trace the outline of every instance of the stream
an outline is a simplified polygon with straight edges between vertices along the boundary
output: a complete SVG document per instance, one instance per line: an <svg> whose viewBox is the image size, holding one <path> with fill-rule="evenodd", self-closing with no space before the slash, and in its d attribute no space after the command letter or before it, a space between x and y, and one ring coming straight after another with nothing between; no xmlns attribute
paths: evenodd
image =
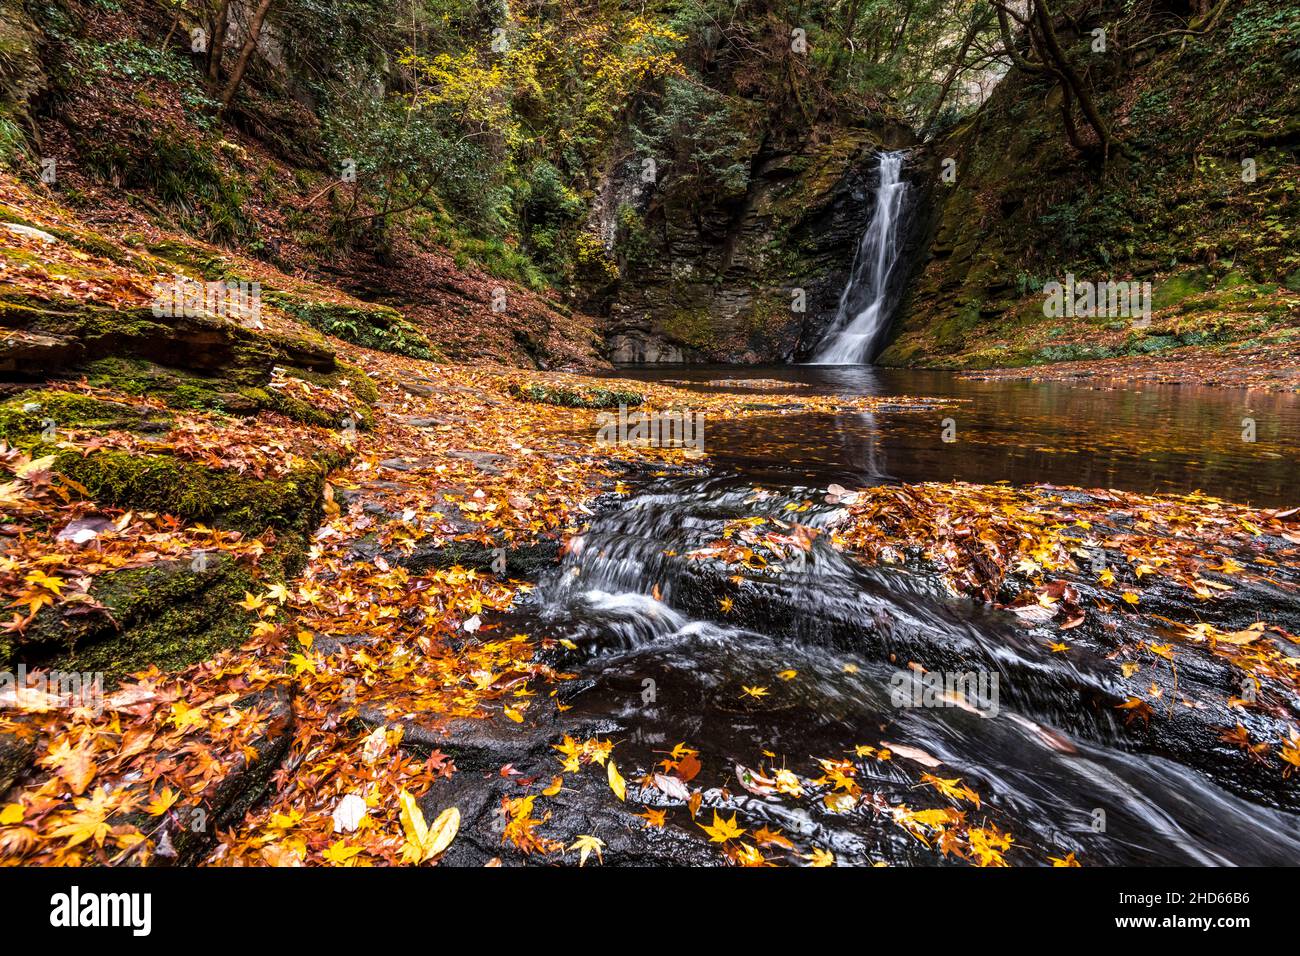
<svg viewBox="0 0 1300 956"><path fill-rule="evenodd" d="M640 368L615 373L622 380L659 380L685 388L747 391L745 379L782 379L801 392L941 396L960 400L953 410L880 414L780 415L743 421L705 421L709 468L652 477L614 511L604 512L513 615L511 626L567 642L560 666L578 676L560 694L566 707L554 732L613 737L621 769L631 785L680 741L699 751L704 823L712 807L739 813L744 826L778 828L803 849L812 844L832 850L838 863L932 864L947 861L911 834L861 809L848 814L738 786L735 767L789 767L803 777L816 776L816 758L842 758L859 746L889 743L918 748L942 763L939 777L959 778L983 799L973 818L989 812L1017 841L1008 862L1035 863L1074 851L1088 865L1293 864L1300 859L1300 815L1213 779L1210 762L1143 751L1126 743L1114 719L1080 720L1072 687L1105 681L1082 662L1062 680L1060 663L1000 612L952 597L927 573L857 564L816 540L810 556L787 575L750 582L758 597L731 615L719 610L720 583L677 555L715 540L727 519L758 513L781 517L789 503L816 502L799 520L815 528L834 507L821 503L830 482L850 487L916 481L1045 482L1148 492L1201 492L1263 506L1294 505L1300 406L1296 397L1177 387L1118 390L1047 384L970 382L945 373L895 372L863 366ZM900 707L891 701L891 682L917 648L941 647L1004 678L996 716L958 707ZM604 820L603 839L615 830L655 848L637 862L695 862L710 846L683 809L660 830L640 832L638 822ZM877 804L935 805L917 790L915 765L861 761L858 782ZM654 788L630 786L627 807L653 806L662 795ZM1242 441L1242 418L1256 421L1256 442ZM943 418L952 418L956 441L943 441ZM758 700L743 691L759 684L771 691ZM590 793L591 801L612 801L602 785Z"/></svg>

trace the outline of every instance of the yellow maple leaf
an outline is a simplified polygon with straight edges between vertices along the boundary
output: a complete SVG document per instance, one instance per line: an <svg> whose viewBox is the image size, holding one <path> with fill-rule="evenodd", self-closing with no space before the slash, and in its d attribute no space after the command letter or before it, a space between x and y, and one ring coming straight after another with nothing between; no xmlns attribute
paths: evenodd
<svg viewBox="0 0 1300 956"><path fill-rule="evenodd" d="M814 848L812 853L802 857L809 861L809 867L830 867L835 865L835 857L831 852L822 848Z"/></svg>
<svg viewBox="0 0 1300 956"><path fill-rule="evenodd" d="M591 835L578 835L576 841L567 849L580 851L580 867L584 866L590 854L594 851L599 862L603 863L602 851L605 845L601 840Z"/></svg>
<svg viewBox="0 0 1300 956"><path fill-rule="evenodd" d="M56 595L61 596L65 582L58 578L47 575L44 571L35 570L26 575L24 581L29 584L44 588Z"/></svg>
<svg viewBox="0 0 1300 956"><path fill-rule="evenodd" d="M110 829L105 820L113 806L112 799L103 787L98 787L90 798L74 798L74 805L77 811L64 817L65 823L51 831L51 837L69 837L67 847L70 848L88 840L101 846Z"/></svg>
<svg viewBox="0 0 1300 956"><path fill-rule="evenodd" d="M619 772L612 758L607 765L607 775L610 788L619 799L620 801L624 801L626 797L626 782Z"/></svg>
<svg viewBox="0 0 1300 956"><path fill-rule="evenodd" d="M734 812L729 820L723 820L715 809L714 809L712 826L697 823L709 836L711 842L723 843L729 840L738 838L748 831L737 826Z"/></svg>
<svg viewBox="0 0 1300 956"><path fill-rule="evenodd" d="M343 839L339 839L322 853L323 858L334 865L343 866L351 866L353 858L362 852L362 847L346 845Z"/></svg>
<svg viewBox="0 0 1300 956"><path fill-rule="evenodd" d="M160 816L167 812L177 801L179 795L168 786L165 786L161 792L155 796L151 802L145 808L150 816Z"/></svg>
<svg viewBox="0 0 1300 956"><path fill-rule="evenodd" d="M254 595L250 592L246 592L243 601L237 602L237 606L249 611L259 610L265 606L265 602L262 598Z"/></svg>
<svg viewBox="0 0 1300 956"><path fill-rule="evenodd" d="M399 794L400 820L406 840L402 848L402 855L405 862L423 863L445 851L454 839L459 827L460 817L459 810L454 807L447 808L435 820L431 827L426 824L423 814L414 798L403 789Z"/></svg>

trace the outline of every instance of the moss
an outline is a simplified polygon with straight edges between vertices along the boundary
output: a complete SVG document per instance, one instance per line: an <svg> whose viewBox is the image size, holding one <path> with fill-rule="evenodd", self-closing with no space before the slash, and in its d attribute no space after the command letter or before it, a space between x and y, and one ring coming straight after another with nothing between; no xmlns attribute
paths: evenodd
<svg viewBox="0 0 1300 956"><path fill-rule="evenodd" d="M395 309L380 305L369 305L363 309L331 303L305 301L281 292L266 293L265 298L292 316L321 331L361 346L427 360L439 360L441 357L425 335Z"/></svg>
<svg viewBox="0 0 1300 956"><path fill-rule="evenodd" d="M268 528L306 533L313 519L328 467L340 463L335 461L312 462L295 466L285 478L263 480L168 456L130 453L116 450L102 450L83 456L80 451L39 444L32 449L34 455L55 454L54 470L86 488L90 497L103 504L171 514L184 519L258 535Z"/></svg>
<svg viewBox="0 0 1300 956"><path fill-rule="evenodd" d="M103 573L94 579L90 592L104 610L71 610L66 606L43 607L10 656L60 669L103 672L106 684L115 684L126 675L152 665L171 671L209 658L222 649L239 645L249 638L252 618L236 605L247 592L262 589L268 582L285 580L301 565L302 551L298 542L287 540L261 558L257 571L221 552L205 552L202 559L160 561L152 565Z"/></svg>
<svg viewBox="0 0 1300 956"><path fill-rule="evenodd" d="M588 387L573 388L551 385L531 384L524 387L511 382L507 389L512 396L530 402L566 407L589 408L615 408L620 406L637 407L645 400L640 393L630 391Z"/></svg>
<svg viewBox="0 0 1300 956"><path fill-rule="evenodd" d="M940 350L958 350L964 346L967 334L979 326L980 303L976 301L967 304L934 326L933 333L935 347Z"/></svg>
<svg viewBox="0 0 1300 956"><path fill-rule="evenodd" d="M378 388L368 374L361 368L350 363L338 362L339 376L347 382L349 387L357 398L369 405L373 406L379 402L380 394Z"/></svg>
<svg viewBox="0 0 1300 956"><path fill-rule="evenodd" d="M193 274L207 281L220 281L235 277L230 274L228 260L220 254L200 246L173 239L166 240L146 246L148 252L170 264L182 266L184 272Z"/></svg>
<svg viewBox="0 0 1300 956"><path fill-rule="evenodd" d="M661 327L663 334L672 340L686 346L703 351L711 349L716 343L716 334L711 311L708 307L692 308L681 307L674 310L662 320Z"/></svg>
<svg viewBox="0 0 1300 956"><path fill-rule="evenodd" d="M243 384L247 377L240 375L233 381L220 374L208 375L163 367L142 359L110 358L94 362L86 367L87 380L94 386L113 389L133 395L146 395L157 398L176 409L204 409L239 415L250 415L264 409L277 412L295 421L331 428L339 427L341 417L351 417L358 428L369 428L373 419L371 407L378 399L377 387L361 369L348 365L327 373L295 368L284 369L285 378L297 378L323 388L346 391L356 399L347 412L331 411L264 384ZM269 375L259 380L269 384Z"/></svg>
<svg viewBox="0 0 1300 956"><path fill-rule="evenodd" d="M1175 305L1192 296L1206 291L1209 287L1210 279L1202 270L1191 270L1168 278L1158 283L1153 291L1152 304L1154 309L1159 310Z"/></svg>
<svg viewBox="0 0 1300 956"><path fill-rule="evenodd" d="M120 391L132 395L154 397L177 409L203 409L238 412L250 410L239 401L237 387L217 376L208 376L164 367L142 359L114 357L95 361L85 367L86 379L92 386Z"/></svg>
<svg viewBox="0 0 1300 956"><path fill-rule="evenodd" d="M338 428L342 418L351 419L358 429L369 429L375 423L372 407L380 397L380 392L368 375L355 365L339 364L338 371L328 373L312 372L295 369L285 375L306 381L321 388L343 390L357 399L345 412L333 411L313 405L279 389L246 389L246 394L257 394L266 407L295 420L327 428Z"/></svg>
<svg viewBox="0 0 1300 956"><path fill-rule="evenodd" d="M153 427L168 427L172 419L165 412L113 402L77 393L43 389L26 391L0 404L0 437L12 444L31 438L46 430L51 422L56 430L70 427L108 429L135 429L146 423Z"/></svg>

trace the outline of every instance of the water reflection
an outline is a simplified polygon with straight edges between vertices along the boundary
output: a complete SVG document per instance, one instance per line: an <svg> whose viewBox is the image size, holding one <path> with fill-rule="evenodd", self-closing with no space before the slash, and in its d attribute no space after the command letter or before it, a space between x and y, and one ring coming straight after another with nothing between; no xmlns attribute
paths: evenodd
<svg viewBox="0 0 1300 956"><path fill-rule="evenodd" d="M1300 456L1300 396L1172 385L1122 389L1048 383L967 381L951 373L882 369L866 366L798 366L758 367L658 366L620 369L616 377L666 382L689 388L746 393L743 380L776 379L792 383L795 393L936 396L962 400L955 408L942 411L828 415L776 415L736 421L708 420L705 444L713 460L753 480L864 483L887 481L1043 482L1115 488L1141 492L1204 492L1231 500L1265 506L1296 504L1295 468ZM944 418L953 418L956 441L942 440ZM1254 420L1256 441L1243 441L1244 419Z"/></svg>

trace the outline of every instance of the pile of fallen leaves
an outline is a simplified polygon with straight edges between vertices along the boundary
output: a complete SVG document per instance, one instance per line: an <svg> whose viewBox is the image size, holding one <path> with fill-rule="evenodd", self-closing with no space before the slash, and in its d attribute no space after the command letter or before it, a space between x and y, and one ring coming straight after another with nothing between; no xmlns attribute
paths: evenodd
<svg viewBox="0 0 1300 956"><path fill-rule="evenodd" d="M438 858L455 835L455 814L425 820L416 801L456 767L438 750L423 759L401 746L402 719L414 715L425 725L501 715L516 723L534 706L553 706L547 686L568 678L538 662L538 643L525 634L492 634L483 617L509 607L528 585L489 571L455 566L413 571L404 566L409 556L459 542L502 548L549 538L562 541L582 530L599 495L625 493L623 462L682 466L699 456L691 450L597 443L598 411L517 400L509 386L522 378L516 370L436 365L360 349L345 349L380 385L373 431L336 433L264 413L251 421L198 412L180 415L166 435L60 432L59 441L86 454L101 448L164 453L254 475L281 476L295 459L327 446L351 455L325 486L325 521L311 536L306 568L294 583L270 582L232 608L251 622L251 643L174 675L145 671L106 696L101 707L65 708L28 694L0 712L0 733L35 743L38 774L23 780L0 810L0 857L12 864L142 863L183 854L183 834L214 805L231 775L247 774L281 744L269 796L244 817L221 824L209 862L239 865L423 863ZM216 549L256 563L263 542L174 519L100 507L43 463L10 451L0 494L8 543L0 569L19 628L43 606L61 601L95 602L95 579L105 571ZM687 408L726 417L772 413L737 396L697 394L652 384L643 388L647 409ZM508 836L525 849L556 850L536 833L528 797L505 809ZM791 411L899 404L894 399L777 396ZM597 380L542 372L530 377L541 387L596 389ZM141 401L102 392L96 396L122 402Z"/></svg>
<svg viewBox="0 0 1300 956"><path fill-rule="evenodd" d="M973 485L959 482L875 487L833 497L847 512L833 535L837 545L887 563L899 562L910 549L938 568L954 592L994 601L1010 571L1036 578L1050 573L1088 571L1119 600L1135 605L1145 580L1175 583L1201 600L1232 587L1221 579L1238 574L1265 574L1278 560L1262 553L1254 559L1259 568L1248 571L1231 558L1241 544L1269 534L1289 545L1300 545L1300 509L1251 509L1202 495L1145 495L1109 490L1087 491L1049 486ZM1300 554L1300 549L1289 547L1281 552L1286 558Z"/></svg>

